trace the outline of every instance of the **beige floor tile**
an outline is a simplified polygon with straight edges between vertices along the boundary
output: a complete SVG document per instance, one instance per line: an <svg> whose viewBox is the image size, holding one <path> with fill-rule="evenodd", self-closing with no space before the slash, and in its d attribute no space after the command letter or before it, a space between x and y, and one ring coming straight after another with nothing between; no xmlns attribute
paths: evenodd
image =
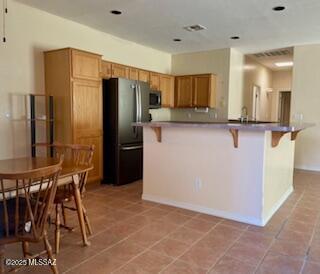
<svg viewBox="0 0 320 274"><path fill-rule="evenodd" d="M160 273L164 274L203 274L207 273L207 270L194 266L182 261L175 261L175 262L171 264L165 269Z"/></svg>
<svg viewBox="0 0 320 274"><path fill-rule="evenodd" d="M183 254L190 246L191 245L181 242L177 241L173 239L167 238L166 238L162 240L157 244L150 249L154 251L155 251L167 256L176 258L177 257Z"/></svg>

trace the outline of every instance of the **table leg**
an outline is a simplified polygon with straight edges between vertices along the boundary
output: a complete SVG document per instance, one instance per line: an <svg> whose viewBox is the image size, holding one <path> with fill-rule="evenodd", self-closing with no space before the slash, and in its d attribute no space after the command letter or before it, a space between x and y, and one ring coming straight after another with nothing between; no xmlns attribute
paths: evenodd
<svg viewBox="0 0 320 274"><path fill-rule="evenodd" d="M79 187L79 181L78 176L73 176L73 182L72 184L74 195L77 211L82 237L83 242L84 246L89 246L90 244L90 243L87 238L86 231L85 223L83 213L82 206L82 202Z"/></svg>

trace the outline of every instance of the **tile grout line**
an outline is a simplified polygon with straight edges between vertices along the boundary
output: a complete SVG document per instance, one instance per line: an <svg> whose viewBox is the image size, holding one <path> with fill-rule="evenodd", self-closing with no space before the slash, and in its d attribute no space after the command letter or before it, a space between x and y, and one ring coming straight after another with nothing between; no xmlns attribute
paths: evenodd
<svg viewBox="0 0 320 274"><path fill-rule="evenodd" d="M242 231L240 235L236 238L234 242L231 244L230 245L223 254L218 257L218 258L213 264L207 271L206 273L211 273L209 272L213 269L223 256L225 256L227 253L234 245L241 237L244 233L248 231L249 225L248 226L248 227Z"/></svg>
<svg viewBox="0 0 320 274"><path fill-rule="evenodd" d="M139 232L149 225L150 225L150 223L146 223L148 224L144 225L138 230L131 233L127 236L121 240L113 244L91 256L90 256L84 260L80 263L69 268L65 271L62 273L67 273L79 266L96 257L102 253L110 249L116 245L123 242L128 239L128 238L134 234ZM107 231L106 230L110 229L110 227L97 233L94 237L103 233ZM157 205L153 206L149 209L147 211L151 210L155 208L160 207L160 205ZM143 212L132 216L132 218L138 216L142 215L146 212ZM139 253L139 255L146 251L145 249L143 252ZM178 209L174 209L172 212L176 211ZM119 221L117 224L121 223L123 221ZM171 212L168 211L168 216ZM116 225L115 223L112 227ZM139 204L139 202L136 203ZM122 267L121 265L120 269ZM162 210L165 211L167 210Z"/></svg>
<svg viewBox="0 0 320 274"><path fill-rule="evenodd" d="M150 249L159 243L163 240L168 238L170 234L171 234L182 227L189 221L190 221L195 218L196 220L196 217L200 214L196 214L196 215L192 217L187 221L185 222L180 225L178 225L176 229L160 239L151 245L147 248L146 248L141 252L137 255L132 258L127 262L110 273L113 273L118 270L119 270L127 265L136 258L140 256L142 254L148 251L153 251ZM162 255L167 257L175 259L173 257L165 255L162 254ZM168 216L170 214L169 212ZM157 252L156 252L156 253L160 254Z"/></svg>

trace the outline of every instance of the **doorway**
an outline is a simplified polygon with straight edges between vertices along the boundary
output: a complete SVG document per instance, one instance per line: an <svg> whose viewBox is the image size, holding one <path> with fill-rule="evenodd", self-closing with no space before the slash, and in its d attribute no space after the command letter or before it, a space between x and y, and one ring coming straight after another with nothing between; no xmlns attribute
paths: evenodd
<svg viewBox="0 0 320 274"><path fill-rule="evenodd" d="M281 91L279 97L279 121L282 123L289 123L290 121L290 116L291 98L291 91Z"/></svg>
<svg viewBox="0 0 320 274"><path fill-rule="evenodd" d="M252 113L253 119L254 121L258 121L260 118L260 102L261 90L260 86L256 85L253 85L252 96Z"/></svg>

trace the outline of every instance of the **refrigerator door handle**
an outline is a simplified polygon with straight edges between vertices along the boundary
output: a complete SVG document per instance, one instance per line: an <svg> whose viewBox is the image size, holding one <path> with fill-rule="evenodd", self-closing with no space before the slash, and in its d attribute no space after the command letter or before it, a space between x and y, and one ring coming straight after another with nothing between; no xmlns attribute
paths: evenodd
<svg viewBox="0 0 320 274"><path fill-rule="evenodd" d="M135 122L139 122L139 95L138 86L136 83L133 87L135 95L135 119L134 117ZM135 138L139 137L138 136L138 128L135 126L133 126L134 139Z"/></svg>
<svg viewBox="0 0 320 274"><path fill-rule="evenodd" d="M139 92L139 122L143 121L142 120L142 101L141 88L139 84L138 88Z"/></svg>
<svg viewBox="0 0 320 274"><path fill-rule="evenodd" d="M141 145L136 145L138 146L123 147L122 147L119 149L123 151L134 150L141 149L144 147Z"/></svg>

